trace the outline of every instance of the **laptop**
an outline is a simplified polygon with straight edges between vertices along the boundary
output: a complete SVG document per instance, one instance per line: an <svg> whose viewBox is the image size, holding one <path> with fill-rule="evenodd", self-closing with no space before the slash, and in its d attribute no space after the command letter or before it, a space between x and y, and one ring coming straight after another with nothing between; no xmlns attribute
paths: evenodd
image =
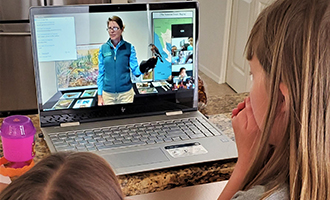
<svg viewBox="0 0 330 200"><path fill-rule="evenodd" d="M181 2L81 5L37 7L30 8L31 32L40 126L48 146L51 152L66 151L91 151L101 156L110 163L117 175L167 168L205 162L237 158L237 151L235 143L222 133L202 114L198 110L198 59L199 13L198 3L193 1ZM108 41L109 37L107 23L108 18L113 16L120 16L125 26L122 38L134 46L138 63L147 60L154 55L150 48L150 44L154 44L158 48L161 59L157 57L157 62L155 68L140 76L136 76L131 73L131 82L134 93L133 102L98 106L97 80L98 74L98 57L100 46ZM185 78L180 77L179 73L184 68L186 72Z"/></svg>

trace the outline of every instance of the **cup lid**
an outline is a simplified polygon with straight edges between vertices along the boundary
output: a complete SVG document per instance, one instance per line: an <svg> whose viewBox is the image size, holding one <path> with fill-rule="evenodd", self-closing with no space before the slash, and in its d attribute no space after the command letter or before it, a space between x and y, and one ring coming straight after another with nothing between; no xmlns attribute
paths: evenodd
<svg viewBox="0 0 330 200"><path fill-rule="evenodd" d="M0 129L0 134L2 137L9 138L16 138L16 139L29 137L35 134L36 130L30 118L22 115L15 115L7 117L3 120L2 125Z"/></svg>

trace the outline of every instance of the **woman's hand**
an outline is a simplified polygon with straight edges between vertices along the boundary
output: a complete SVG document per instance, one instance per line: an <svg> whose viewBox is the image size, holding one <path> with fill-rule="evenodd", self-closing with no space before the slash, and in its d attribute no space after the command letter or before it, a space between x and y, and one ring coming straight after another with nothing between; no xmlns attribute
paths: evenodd
<svg viewBox="0 0 330 200"><path fill-rule="evenodd" d="M250 166L253 157L256 152L256 145L258 137L260 137L260 130L255 120L251 106L250 97L246 97L244 102L238 104L237 108L234 109L232 113L232 125L234 130L237 148L238 150L238 162L248 167Z"/></svg>
<svg viewBox="0 0 330 200"><path fill-rule="evenodd" d="M98 106L103 106L104 105L104 101L103 100L102 95L98 95Z"/></svg>

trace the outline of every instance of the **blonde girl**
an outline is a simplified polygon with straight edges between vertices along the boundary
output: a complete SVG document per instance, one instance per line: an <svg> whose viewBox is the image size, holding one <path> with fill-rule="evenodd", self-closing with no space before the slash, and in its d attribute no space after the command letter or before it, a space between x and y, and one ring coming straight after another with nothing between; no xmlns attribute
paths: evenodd
<svg viewBox="0 0 330 200"><path fill-rule="evenodd" d="M249 61L253 83L249 97L234 109L232 122L236 138L238 150L238 160L234 171L227 185L218 199L278 199L307 200L311 199L320 200L330 199L330 11L329 0L278 0L261 12L252 29L246 48L246 56Z"/></svg>

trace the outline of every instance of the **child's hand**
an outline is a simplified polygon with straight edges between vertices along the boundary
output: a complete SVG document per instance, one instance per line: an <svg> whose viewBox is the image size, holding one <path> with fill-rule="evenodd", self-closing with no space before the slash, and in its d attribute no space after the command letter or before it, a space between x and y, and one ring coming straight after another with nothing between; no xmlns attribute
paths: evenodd
<svg viewBox="0 0 330 200"><path fill-rule="evenodd" d="M236 106L238 107L233 109L231 118L236 117L234 116L238 116L237 115L241 110L245 108L245 101L244 101L240 103Z"/></svg>
<svg viewBox="0 0 330 200"><path fill-rule="evenodd" d="M256 149L256 140L260 135L260 130L255 120L251 106L250 101L250 97L247 97L243 102L238 104L237 108L234 109L232 113L232 123L235 135L236 142L238 151L238 161L245 164L247 168L250 166L252 158L255 153Z"/></svg>

